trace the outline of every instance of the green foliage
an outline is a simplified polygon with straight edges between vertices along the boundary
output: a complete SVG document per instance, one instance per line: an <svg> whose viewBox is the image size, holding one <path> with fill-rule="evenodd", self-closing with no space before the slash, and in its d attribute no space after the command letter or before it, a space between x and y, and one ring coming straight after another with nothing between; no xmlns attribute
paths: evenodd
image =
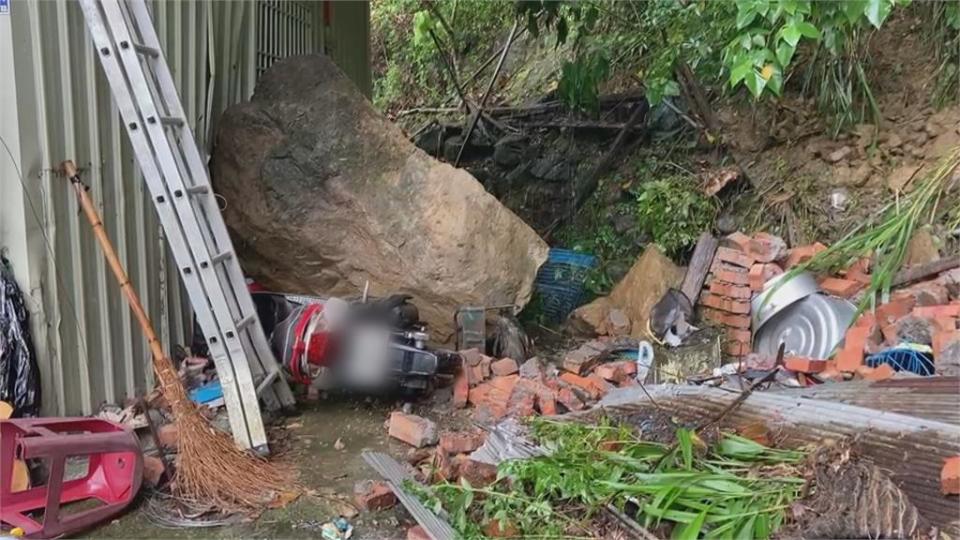
<svg viewBox="0 0 960 540"><path fill-rule="evenodd" d="M713 199L706 197L687 179L680 177L669 177L643 184L637 193L636 200L636 210L639 227L652 235L653 240L669 255L674 257L678 256L695 244L700 233L708 229L715 218L716 208Z"/></svg>
<svg viewBox="0 0 960 540"><path fill-rule="evenodd" d="M603 421L595 425L532 419L533 433L549 455L532 459L508 461L499 465L497 483L482 489L465 482L417 488L418 494L434 511L447 510L454 526L464 538L481 537L480 525L495 519L514 527L525 536L561 537L590 530L590 519L608 503L624 508L638 508L634 517L648 527L664 523L673 524L673 535L680 538L727 537L769 538L782 525L788 505L798 495L804 482L795 468L805 456L801 452L771 449L740 437L725 434L711 449L693 432L678 428L676 444L669 446L639 439L630 428Z"/></svg>
<svg viewBox="0 0 960 540"><path fill-rule="evenodd" d="M821 47L834 59L849 52L849 36L869 26L879 29L896 5L904 0L850 0L843 2L816 2L808 0L737 0L736 27L738 32L724 50L724 63L729 71L729 83L731 87L743 84L754 97L760 97L766 91L776 96L781 95L785 75L789 71L797 49L802 40Z"/></svg>
<svg viewBox="0 0 960 540"><path fill-rule="evenodd" d="M455 63L462 78L478 66L497 46L497 38L509 28L515 14L513 3L506 1L468 0L450 0L433 2L430 9L426 9L420 0L380 0L371 4L371 25L374 77L374 104L381 109L394 109L426 103L440 103L456 93L444 68L444 54ZM444 51L438 51L430 31L441 41ZM447 25L453 30L454 36L448 34ZM446 25L442 24L436 13L442 17Z"/></svg>
<svg viewBox="0 0 960 540"><path fill-rule="evenodd" d="M569 61L563 63L561 77L558 87L559 97L573 110L578 110L584 112L592 112L599 109L599 84L609 77L610 64L609 60L602 52L592 51L576 58L573 62Z"/></svg>

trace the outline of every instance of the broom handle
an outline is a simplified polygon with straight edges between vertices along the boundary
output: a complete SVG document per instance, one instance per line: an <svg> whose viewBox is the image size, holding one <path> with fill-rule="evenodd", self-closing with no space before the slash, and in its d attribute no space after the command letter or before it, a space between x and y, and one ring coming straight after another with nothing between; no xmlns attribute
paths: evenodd
<svg viewBox="0 0 960 540"><path fill-rule="evenodd" d="M79 177L78 171L74 163L68 160L62 164L62 168L71 183L78 198L79 204L93 228L94 233L129 305L137 319L146 337L154 359L154 367L158 370L169 364L151 323L118 257L114 248L107 235L102 221L92 201L87 193L87 188Z"/></svg>

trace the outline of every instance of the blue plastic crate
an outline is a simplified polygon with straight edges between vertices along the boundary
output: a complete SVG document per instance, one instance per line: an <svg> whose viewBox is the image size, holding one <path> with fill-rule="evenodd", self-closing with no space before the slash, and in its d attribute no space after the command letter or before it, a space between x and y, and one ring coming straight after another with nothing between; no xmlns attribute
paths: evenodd
<svg viewBox="0 0 960 540"><path fill-rule="evenodd" d="M596 265L596 257L590 254L564 249L551 249L546 262L539 270L535 283L535 288L542 302L543 312L547 319L553 322L562 322L570 312L581 304L583 299L585 281L589 270Z"/></svg>

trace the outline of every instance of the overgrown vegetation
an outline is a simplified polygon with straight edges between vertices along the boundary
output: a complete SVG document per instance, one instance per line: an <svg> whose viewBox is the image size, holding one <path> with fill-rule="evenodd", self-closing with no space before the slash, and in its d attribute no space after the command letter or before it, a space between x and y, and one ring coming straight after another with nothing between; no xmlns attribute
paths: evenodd
<svg viewBox="0 0 960 540"><path fill-rule="evenodd" d="M850 0L839 2L804 0L738 0L731 2L660 0L605 1L601 0L450 0L431 2L412 0L382 0L374 4L373 15L377 76L376 103L386 109L417 96L422 104L439 104L456 93L443 65L450 63L462 79L501 43L515 17L521 17L533 38L549 36L555 45L570 43L559 77L558 95L574 110L595 111L599 87L610 78L634 78L643 84L651 104L681 93L683 86L677 76L678 66L689 66L701 82L716 93L744 88L753 98L779 97L788 85L814 98L836 130L867 119L877 124L882 117L872 87L870 64L868 50L873 34L898 12L905 9L912 0ZM933 100L940 106L958 99L958 62L960 58L960 8L956 2L928 2L919 7L924 32L939 63ZM415 37L414 28L432 27L441 47L424 33Z"/></svg>
<svg viewBox="0 0 960 540"><path fill-rule="evenodd" d="M804 483L798 468L805 455L801 452L768 448L749 439L729 434L721 435L716 443L708 445L692 431L678 428L673 446L643 440L630 429L603 421L595 425L532 419L533 432L539 443L551 452L547 457L503 462L498 469L497 482L485 487L473 486L462 478L459 484L444 483L417 490L420 496L435 511L445 510L459 533L466 538L484 537L483 526L496 520L500 531L510 530L527 537L563 537L590 536L591 522L608 503L629 514L644 526L680 538L768 538L783 525L789 504L798 496Z"/></svg>
<svg viewBox="0 0 960 540"><path fill-rule="evenodd" d="M575 220L557 233L556 240L560 246L590 253L597 257L597 265L588 273L585 285L588 291L595 295L605 295L628 269L642 249L651 242L657 244L663 252L676 259L682 260L690 253L700 233L710 229L717 212L716 200L706 196L699 190L698 179L664 156L670 152L665 146L655 146L649 155L645 153L623 168L623 173L605 179L598 190L599 194L588 202Z"/></svg>

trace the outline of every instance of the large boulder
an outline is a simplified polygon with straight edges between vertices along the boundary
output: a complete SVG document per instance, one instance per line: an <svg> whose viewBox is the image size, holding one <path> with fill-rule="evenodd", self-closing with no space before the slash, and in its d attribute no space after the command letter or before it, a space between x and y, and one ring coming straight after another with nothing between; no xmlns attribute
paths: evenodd
<svg viewBox="0 0 960 540"><path fill-rule="evenodd" d="M212 165L215 188L226 200L225 218L246 272L274 290L327 295L359 296L369 280L371 295L410 293L437 341L450 341L454 311L459 305L524 305L529 299L536 270L546 260L548 248L535 232L488 193L469 173L433 159L410 143L398 127L382 117L329 59L319 54L284 58L263 75L250 102L229 107L220 119Z"/></svg>

